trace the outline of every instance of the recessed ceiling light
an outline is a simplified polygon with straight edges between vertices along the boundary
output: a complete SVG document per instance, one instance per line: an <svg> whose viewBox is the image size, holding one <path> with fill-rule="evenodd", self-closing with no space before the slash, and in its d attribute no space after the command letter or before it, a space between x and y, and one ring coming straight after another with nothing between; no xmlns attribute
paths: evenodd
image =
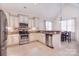
<svg viewBox="0 0 79 59"><path fill-rule="evenodd" d="M37 3L34 3L34 5L37 5Z"/></svg>
<svg viewBox="0 0 79 59"><path fill-rule="evenodd" d="M24 6L24 9L28 8Z"/></svg>

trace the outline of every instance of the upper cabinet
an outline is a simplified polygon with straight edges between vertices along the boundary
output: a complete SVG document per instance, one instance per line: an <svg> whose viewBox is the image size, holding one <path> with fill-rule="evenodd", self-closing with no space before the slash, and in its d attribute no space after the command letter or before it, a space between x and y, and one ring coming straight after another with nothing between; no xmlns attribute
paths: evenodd
<svg viewBox="0 0 79 59"><path fill-rule="evenodd" d="M29 28L32 30L45 30L45 21L43 19L35 18L30 18L29 21Z"/></svg>
<svg viewBox="0 0 79 59"><path fill-rule="evenodd" d="M29 25L31 26L29 27L33 26L32 22L33 24L32 19L29 23L29 18L27 16L23 15L12 15L8 14L8 21L7 19L8 23L8 28L10 28L10 30L14 30L12 29L17 28L19 27L19 23L25 23Z"/></svg>
<svg viewBox="0 0 79 59"><path fill-rule="evenodd" d="M19 23L27 23L28 25L28 17L24 15L23 17L23 15L19 15Z"/></svg>
<svg viewBox="0 0 79 59"><path fill-rule="evenodd" d="M30 29L34 27L34 22L33 24L34 20L32 19L30 17L28 22L29 26Z"/></svg>
<svg viewBox="0 0 79 59"><path fill-rule="evenodd" d="M46 22L47 21L41 18L38 18L38 17L32 17L30 18L28 16L25 16L25 15L11 15L9 14L9 16L8 16L8 26L9 28L18 28L19 27L19 23L25 23L28 24L29 29L31 29L32 30L33 29L33 30L46 30L46 28L49 28L47 29L48 30L48 29L51 29L52 30L52 29L57 29L59 25L59 24L57 24L58 21L53 21L57 23L54 23L52 21L49 23L49 21L48 22ZM54 24L55 24L56 26L53 27ZM53 23L53 24L52 23ZM46 24L47 24L47 25ZM47 26L47 27L46 27Z"/></svg>
<svg viewBox="0 0 79 59"><path fill-rule="evenodd" d="M16 27L17 29L18 25L18 21L19 23L18 16L10 15L9 14L8 21L8 27L12 27L15 28Z"/></svg>
<svg viewBox="0 0 79 59"><path fill-rule="evenodd" d="M38 30L39 28L39 23L40 23L38 18L29 18L29 28L32 30Z"/></svg>
<svg viewBox="0 0 79 59"><path fill-rule="evenodd" d="M16 28L20 27L19 26L18 22L19 24L19 21L18 17L15 17L15 19L14 23Z"/></svg>

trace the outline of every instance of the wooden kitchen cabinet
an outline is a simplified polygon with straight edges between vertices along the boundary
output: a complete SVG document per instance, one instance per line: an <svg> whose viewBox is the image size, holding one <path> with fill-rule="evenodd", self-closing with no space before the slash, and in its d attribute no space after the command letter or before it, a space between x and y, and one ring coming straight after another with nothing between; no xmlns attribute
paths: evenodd
<svg viewBox="0 0 79 59"><path fill-rule="evenodd" d="M30 33L29 36L29 41L36 41L36 40L40 41L40 42L45 44L45 35L42 33Z"/></svg>
<svg viewBox="0 0 79 59"><path fill-rule="evenodd" d="M9 45L7 46L19 44L19 35L17 34L13 34L15 35L8 35L7 41L7 45Z"/></svg>
<svg viewBox="0 0 79 59"><path fill-rule="evenodd" d="M54 34L53 37L53 41L52 39L53 43L53 47L56 48L60 48L61 46L61 34Z"/></svg>
<svg viewBox="0 0 79 59"><path fill-rule="evenodd" d="M13 44L16 45L14 44L19 44L19 36L20 35L17 34L13 35Z"/></svg>
<svg viewBox="0 0 79 59"><path fill-rule="evenodd" d="M14 22L14 28L18 28L19 26L19 22L18 17L15 17Z"/></svg>
<svg viewBox="0 0 79 59"><path fill-rule="evenodd" d="M45 34L41 33L39 33L38 36L38 41L39 41L44 44L45 44Z"/></svg>
<svg viewBox="0 0 79 59"><path fill-rule="evenodd" d="M37 33L30 33L29 35L29 39L30 43L32 41L34 41L38 39L37 36L38 36Z"/></svg>
<svg viewBox="0 0 79 59"><path fill-rule="evenodd" d="M19 23L26 23L26 25L29 21L28 22L28 17L27 16L19 15Z"/></svg>
<svg viewBox="0 0 79 59"><path fill-rule="evenodd" d="M8 35L7 40L7 45L11 45L12 43L12 35Z"/></svg>

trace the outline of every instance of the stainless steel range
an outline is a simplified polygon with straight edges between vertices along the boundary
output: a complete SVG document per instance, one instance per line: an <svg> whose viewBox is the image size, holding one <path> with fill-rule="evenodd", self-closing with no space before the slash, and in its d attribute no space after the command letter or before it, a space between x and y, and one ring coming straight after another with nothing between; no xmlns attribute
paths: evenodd
<svg viewBox="0 0 79 59"><path fill-rule="evenodd" d="M20 23L19 26L19 32L20 38L19 42L20 46L22 44L24 44L29 42L29 37L28 28L28 24L24 23Z"/></svg>

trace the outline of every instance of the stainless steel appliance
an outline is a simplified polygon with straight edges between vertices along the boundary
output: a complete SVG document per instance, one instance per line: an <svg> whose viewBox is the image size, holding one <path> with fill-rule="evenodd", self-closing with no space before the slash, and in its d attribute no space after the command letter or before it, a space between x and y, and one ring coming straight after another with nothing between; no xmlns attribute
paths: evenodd
<svg viewBox="0 0 79 59"><path fill-rule="evenodd" d="M52 38L53 34L47 33L45 34L46 40L46 45L49 47L53 48L53 44L52 40L54 40Z"/></svg>
<svg viewBox="0 0 79 59"><path fill-rule="evenodd" d="M6 56L7 54L6 50L7 52L7 45L6 47L7 43L6 45L7 41L7 32L6 28L7 24L7 18L4 12L5 11L0 10L0 56Z"/></svg>
<svg viewBox="0 0 79 59"><path fill-rule="evenodd" d="M28 28L28 24L24 23L20 23L19 26L19 32L20 38L19 42L20 46L22 44L24 44L29 42L29 37Z"/></svg>

